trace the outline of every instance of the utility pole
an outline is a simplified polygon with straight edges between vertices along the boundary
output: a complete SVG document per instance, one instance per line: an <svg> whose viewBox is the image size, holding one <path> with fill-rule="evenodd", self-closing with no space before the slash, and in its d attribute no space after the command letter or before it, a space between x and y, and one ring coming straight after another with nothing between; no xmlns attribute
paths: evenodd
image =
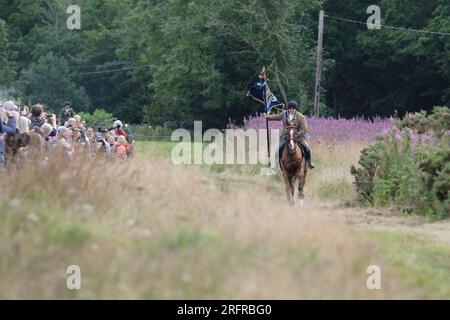
<svg viewBox="0 0 450 320"><path fill-rule="evenodd" d="M324 16L324 10L320 10L319 17L318 37L317 54L316 70L315 89L315 95L314 114L315 118L319 116L320 108L320 96L321 86L320 82L321 78L322 54L323 42L323 38Z"/></svg>

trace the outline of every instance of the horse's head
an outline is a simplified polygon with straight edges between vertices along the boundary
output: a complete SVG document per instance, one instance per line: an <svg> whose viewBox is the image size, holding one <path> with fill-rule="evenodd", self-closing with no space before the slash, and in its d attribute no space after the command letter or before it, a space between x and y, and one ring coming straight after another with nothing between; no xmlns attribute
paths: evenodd
<svg viewBox="0 0 450 320"><path fill-rule="evenodd" d="M296 143L297 139L296 134L297 136L296 126L289 124L287 128L288 130L289 141L288 142L288 152L290 156L294 155L296 151Z"/></svg>

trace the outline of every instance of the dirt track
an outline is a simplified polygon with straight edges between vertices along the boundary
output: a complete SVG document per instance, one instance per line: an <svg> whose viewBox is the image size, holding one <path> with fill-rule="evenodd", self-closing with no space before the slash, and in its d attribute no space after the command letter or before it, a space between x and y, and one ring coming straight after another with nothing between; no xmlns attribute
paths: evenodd
<svg viewBox="0 0 450 320"><path fill-rule="evenodd" d="M339 205L327 204L322 204L314 202L305 202L301 209L316 212L325 215L329 219L335 219L357 229L363 229L383 231L388 231L420 235L425 237L430 240L435 241L450 246L450 220L439 221L431 222L423 217L402 215L394 209L378 208L345 208ZM301 207L297 202L296 207Z"/></svg>
<svg viewBox="0 0 450 320"><path fill-rule="evenodd" d="M346 223L356 228L365 228L373 230L382 230L416 234L425 236L431 240L440 242L450 246L450 220L448 219L443 221L431 222L424 218L412 216L401 215L394 210L371 208L372 209L356 208L341 208L329 206L321 206L325 214L342 217Z"/></svg>
<svg viewBox="0 0 450 320"><path fill-rule="evenodd" d="M398 209L392 208L379 208L343 207L342 205L329 203L321 203L315 200L308 200L307 194L303 206L297 201L292 210L305 210L311 212L316 212L327 217L327 219L335 219L357 229L362 229L397 232L420 235L425 237L430 240L435 241L450 246L450 219L439 221L431 221L423 217L406 215L399 213ZM256 192L263 192L271 194L281 201L286 201L282 184L274 185L270 185L254 177L241 177L237 179L227 179L227 183L242 185L248 187L248 184L252 184ZM226 182L223 179L218 181Z"/></svg>

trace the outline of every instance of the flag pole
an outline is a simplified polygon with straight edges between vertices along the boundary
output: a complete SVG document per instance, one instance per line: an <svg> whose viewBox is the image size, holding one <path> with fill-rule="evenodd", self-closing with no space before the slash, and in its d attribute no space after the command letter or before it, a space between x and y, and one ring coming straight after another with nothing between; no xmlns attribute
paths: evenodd
<svg viewBox="0 0 450 320"><path fill-rule="evenodd" d="M269 167L271 167L271 163L270 150L269 129L268 120L266 117L266 126L267 142L268 157L269 163Z"/></svg>
<svg viewBox="0 0 450 320"><path fill-rule="evenodd" d="M266 125L267 145L268 158L269 162L269 167L271 167L270 147L270 143L269 126L269 122L267 118L268 112L269 111L267 108L267 83L266 83L263 90L264 98L264 105L266 116ZM263 80L267 81L267 70L265 66L263 66L263 68L261 72L261 77L262 75Z"/></svg>

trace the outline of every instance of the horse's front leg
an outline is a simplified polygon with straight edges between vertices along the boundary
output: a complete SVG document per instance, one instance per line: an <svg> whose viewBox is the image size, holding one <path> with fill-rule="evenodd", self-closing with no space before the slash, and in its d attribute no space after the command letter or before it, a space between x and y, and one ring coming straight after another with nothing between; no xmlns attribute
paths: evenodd
<svg viewBox="0 0 450 320"><path fill-rule="evenodd" d="M291 177L290 182L290 190L292 199L295 199L295 185L297 178L297 176L295 175Z"/></svg>
<svg viewBox="0 0 450 320"><path fill-rule="evenodd" d="M306 166L304 165L299 172L297 176L298 176L298 198L299 200L303 200L304 198L304 190L306 179L307 170L305 170Z"/></svg>
<svg viewBox="0 0 450 320"><path fill-rule="evenodd" d="M292 196L291 189L291 182L288 175L286 171L284 169L283 173L283 177L285 185L285 191L288 203L291 205L295 204L294 203L294 200Z"/></svg>

